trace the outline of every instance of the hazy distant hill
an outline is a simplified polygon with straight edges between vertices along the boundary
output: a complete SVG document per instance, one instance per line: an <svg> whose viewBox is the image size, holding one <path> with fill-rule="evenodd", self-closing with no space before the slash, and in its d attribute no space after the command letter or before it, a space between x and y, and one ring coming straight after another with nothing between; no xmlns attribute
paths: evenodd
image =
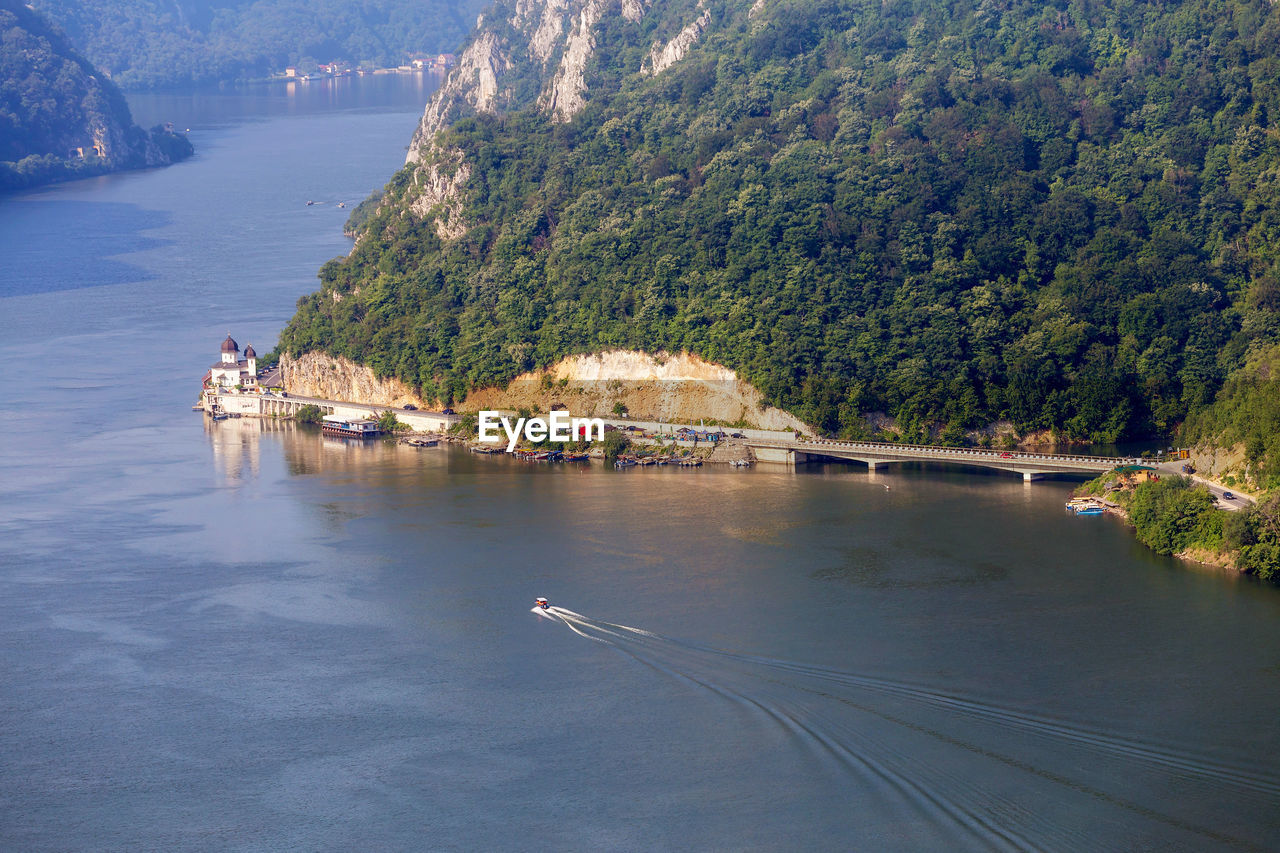
<svg viewBox="0 0 1280 853"><path fill-rule="evenodd" d="M425 115L407 167L395 177L353 254L324 268L321 293L305 298L281 341L290 351L321 350L348 357L449 399L573 354L612 348L687 350L735 369L783 408L834 433L866 434L869 412L889 412L904 439L944 426L946 440L961 440L965 429L1006 418L1024 432L1049 429L1077 438L1107 441L1167 432L1214 400L1227 376L1280 341L1280 10L1265 0L1170 0L1153 3L958 0L516 0L493 7Z"/></svg>
<svg viewBox="0 0 1280 853"><path fill-rule="evenodd" d="M65 39L50 26L49 22L17 0L0 0L0 189L11 189L124 169L168 164L193 153L187 138L158 127L148 133L134 124L126 101L117 88L67 45Z"/></svg>
<svg viewBox="0 0 1280 853"><path fill-rule="evenodd" d="M211 0L36 0L34 5L60 25L84 54L125 89L173 86L260 77L299 61L326 62L338 60L382 66L402 65L412 53L452 52L463 40L483 4L477 0Z"/></svg>

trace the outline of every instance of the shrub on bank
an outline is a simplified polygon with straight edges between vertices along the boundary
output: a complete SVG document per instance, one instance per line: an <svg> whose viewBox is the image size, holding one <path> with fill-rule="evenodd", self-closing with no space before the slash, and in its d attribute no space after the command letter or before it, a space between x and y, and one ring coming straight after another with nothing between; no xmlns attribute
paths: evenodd
<svg viewBox="0 0 1280 853"><path fill-rule="evenodd" d="M1255 575L1264 580L1280 582L1280 495L1272 494L1254 506L1233 514L1225 521L1223 534L1226 546L1237 552L1237 564L1241 571Z"/></svg>
<svg viewBox="0 0 1280 853"><path fill-rule="evenodd" d="M468 440L476 440L478 437L478 417L476 413L466 413L461 416L461 420L449 428L447 431L450 435Z"/></svg>
<svg viewBox="0 0 1280 853"><path fill-rule="evenodd" d="M602 445L606 462L610 462L614 460L623 453L630 447L630 441L626 434L620 431L610 431L605 433L604 439Z"/></svg>
<svg viewBox="0 0 1280 853"><path fill-rule="evenodd" d="M1193 547L1219 552L1223 546L1223 517L1226 513L1216 508L1212 496L1207 489L1194 486L1188 478L1175 475L1137 485L1128 502L1129 517L1135 527L1139 540L1161 554L1176 554Z"/></svg>
<svg viewBox="0 0 1280 853"><path fill-rule="evenodd" d="M1218 509L1211 494L1188 478L1172 475L1140 484L1134 489L1116 489L1114 485L1121 477L1117 472L1110 472L1082 486L1079 492L1112 499L1124 506L1139 540L1159 553L1168 555L1198 550L1219 554L1223 565L1235 565L1241 572L1274 582L1280 582L1280 493L1267 496L1255 505L1233 512Z"/></svg>
<svg viewBox="0 0 1280 853"><path fill-rule="evenodd" d="M381 414L377 420L378 428L384 432L392 433L408 431L410 427L398 419L394 411L386 410Z"/></svg>
<svg viewBox="0 0 1280 853"><path fill-rule="evenodd" d="M308 404L299 408L295 416L296 420L303 423L317 424L321 422L323 418L323 411L317 406L313 404Z"/></svg>

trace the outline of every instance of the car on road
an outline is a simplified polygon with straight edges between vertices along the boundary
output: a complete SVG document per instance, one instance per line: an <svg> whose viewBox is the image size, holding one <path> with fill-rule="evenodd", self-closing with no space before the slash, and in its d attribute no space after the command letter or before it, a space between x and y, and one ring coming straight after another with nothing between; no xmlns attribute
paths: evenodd
<svg viewBox="0 0 1280 853"><path fill-rule="evenodd" d="M1000 458L1005 459L1010 459L1014 458L1012 453L1008 452L1003 452L1000 454Z"/></svg>
<svg viewBox="0 0 1280 853"><path fill-rule="evenodd" d="M1228 491L1224 491L1222 494L1222 498L1225 500L1234 500L1235 498L1232 492Z"/></svg>
<svg viewBox="0 0 1280 853"><path fill-rule="evenodd" d="M451 408L446 408L442 410L442 414L447 415L454 415L455 411Z"/></svg>
<svg viewBox="0 0 1280 853"><path fill-rule="evenodd" d="M402 408L408 411L413 411L417 410L417 406L413 404L405 404Z"/></svg>

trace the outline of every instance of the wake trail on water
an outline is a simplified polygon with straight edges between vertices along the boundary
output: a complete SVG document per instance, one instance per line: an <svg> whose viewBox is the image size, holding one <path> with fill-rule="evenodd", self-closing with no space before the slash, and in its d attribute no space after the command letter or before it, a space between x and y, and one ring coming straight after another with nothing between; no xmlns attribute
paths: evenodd
<svg viewBox="0 0 1280 853"><path fill-rule="evenodd" d="M533 611L566 626L577 635L611 647L664 674L696 685L763 715L845 771L891 791L933 822L959 826L986 846L996 849L1087 848L1089 837L1051 821L1026 802L974 784L971 777L949 769L946 762L921 760L919 751L903 748L902 730L966 752L1049 785L1061 787L1150 820L1228 845L1249 848L1253 845L1102 790L1080 779L1010 753L1009 733L1021 735L1038 755L1037 742L1055 743L1121 763L1126 771L1144 770L1171 781L1230 787L1264 801L1258 805L1272 808L1280 802L1280 777L1262 770L1236 766L1185 751L923 685L762 656L732 652L626 625L593 618L556 606ZM957 722L986 726L1000 745L992 747L967 728L963 735L946 731ZM877 737L879 723L890 723L900 734ZM919 712L940 716L924 723L913 717Z"/></svg>

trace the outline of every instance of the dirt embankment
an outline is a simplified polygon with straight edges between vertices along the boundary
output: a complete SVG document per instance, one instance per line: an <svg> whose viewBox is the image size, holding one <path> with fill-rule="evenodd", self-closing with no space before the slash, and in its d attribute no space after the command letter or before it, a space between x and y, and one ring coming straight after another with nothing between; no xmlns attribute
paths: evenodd
<svg viewBox="0 0 1280 853"><path fill-rule="evenodd" d="M1202 548L1190 548L1175 554L1177 558L1229 571L1240 572L1240 568L1237 564L1237 553L1227 551L1214 551Z"/></svg>
<svg viewBox="0 0 1280 853"><path fill-rule="evenodd" d="M1189 460L1200 477L1222 484L1228 475L1241 484L1241 488L1248 488L1247 484L1252 485L1248 475L1248 465L1243 444L1229 448L1222 448L1202 443L1191 449Z"/></svg>
<svg viewBox="0 0 1280 853"><path fill-rule="evenodd" d="M736 372L687 353L673 354L615 350L607 352L566 358L546 370L521 375L505 389L492 388L475 391L455 407L460 411L477 411L481 409L546 411L561 405L573 413L588 416L609 416L620 405L632 419L684 423L706 420L765 429L796 430L813 435L813 429L788 413L765 404L760 393L750 384L737 378Z"/></svg>
<svg viewBox="0 0 1280 853"><path fill-rule="evenodd" d="M796 430L812 435L814 430L789 414L765 404L760 393L731 370L689 354L648 353L620 350L569 357L544 370L520 375L505 388L478 389L453 406L459 412L526 409L542 414L559 405L580 416L610 416L619 405L634 419L689 423L705 420L765 429ZM342 358L314 352L297 357L285 356L280 360L284 385L291 393L361 403L400 406L409 403L424 408L439 408L440 401L422 399L413 388L396 379L379 379L371 369Z"/></svg>

